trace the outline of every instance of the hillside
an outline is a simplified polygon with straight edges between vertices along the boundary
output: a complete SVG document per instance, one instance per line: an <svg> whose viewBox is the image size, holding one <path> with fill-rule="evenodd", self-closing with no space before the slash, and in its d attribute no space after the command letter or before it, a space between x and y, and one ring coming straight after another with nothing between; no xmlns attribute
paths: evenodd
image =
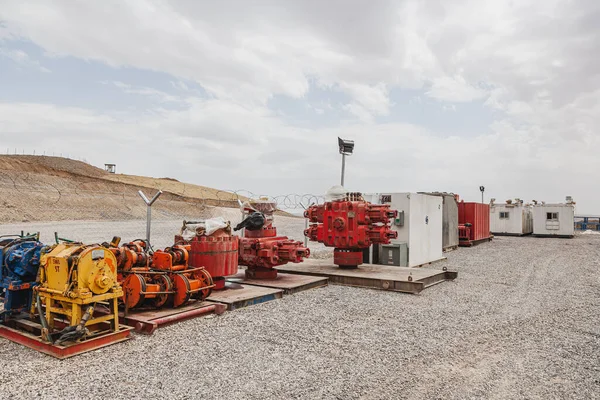
<svg viewBox="0 0 600 400"><path fill-rule="evenodd" d="M112 174L83 162L59 157L14 155L0 155L0 223L32 221L81 220L119 220L145 218L146 206L136 193L141 189L148 195L152 195L158 190L162 190L163 194L153 207L154 218L201 217L207 207L238 207L237 195L202 186L182 183L169 178L156 178L118 174Z"/></svg>

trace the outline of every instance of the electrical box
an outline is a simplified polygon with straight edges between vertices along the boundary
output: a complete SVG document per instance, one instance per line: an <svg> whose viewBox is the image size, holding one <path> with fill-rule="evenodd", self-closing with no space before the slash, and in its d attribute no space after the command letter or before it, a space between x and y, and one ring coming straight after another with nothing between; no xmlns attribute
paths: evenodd
<svg viewBox="0 0 600 400"><path fill-rule="evenodd" d="M398 238L390 240L393 245L401 245L397 249L379 247L373 249L371 262L386 265L393 265L388 264L390 253L397 252L401 263L405 253L407 261L404 266L415 267L443 259L442 235L443 203L442 197L416 193L373 193L362 195L366 200L376 204L389 204L392 210L398 211L398 216L391 225L391 229L398 232ZM406 246L406 252L402 253L402 245ZM395 260L396 255L392 253L392 260Z"/></svg>
<svg viewBox="0 0 600 400"><path fill-rule="evenodd" d="M394 266L408 267L408 247L407 243L400 243L398 244L386 244L380 245L379 252L379 264Z"/></svg>

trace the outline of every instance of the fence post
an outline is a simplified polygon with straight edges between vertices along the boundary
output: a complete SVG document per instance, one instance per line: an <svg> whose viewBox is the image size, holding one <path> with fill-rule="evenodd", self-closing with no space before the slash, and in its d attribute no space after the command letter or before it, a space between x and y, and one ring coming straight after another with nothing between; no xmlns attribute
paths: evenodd
<svg viewBox="0 0 600 400"><path fill-rule="evenodd" d="M141 191L143 190L139 190L138 193L142 199L143 199L147 206L147 216L146 237L146 241L148 245L149 249L150 247L151 225L151 209L152 205L158 198L162 193L161 189L155 194L153 198L149 200L146 195Z"/></svg>
<svg viewBox="0 0 600 400"><path fill-rule="evenodd" d="M308 238L305 234L304 237L304 247L308 247ZM307 228L308 230L308 220L309 219L305 218L305 232L306 230Z"/></svg>

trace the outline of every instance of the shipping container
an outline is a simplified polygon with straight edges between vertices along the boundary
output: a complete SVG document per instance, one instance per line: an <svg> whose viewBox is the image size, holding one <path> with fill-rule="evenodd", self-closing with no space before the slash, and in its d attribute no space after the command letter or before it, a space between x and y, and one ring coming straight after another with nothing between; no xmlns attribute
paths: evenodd
<svg viewBox="0 0 600 400"><path fill-rule="evenodd" d="M458 204L459 222L459 246L471 246L491 239L490 228L490 216L489 205L481 203L460 201Z"/></svg>
<svg viewBox="0 0 600 400"><path fill-rule="evenodd" d="M574 224L575 204L569 196L566 203L554 204L537 203L533 205L533 232L534 236L543 237L555 237L572 238L574 235Z"/></svg>
<svg viewBox="0 0 600 400"><path fill-rule="evenodd" d="M398 233L398 238L391 241L393 246L372 246L370 254L366 257L370 263L412 267L416 267L444 259L442 248L442 197L415 193L377 193L362 195L366 200L376 204L390 204L392 209L398 211L398 215L392 224L392 229Z"/></svg>
<svg viewBox="0 0 600 400"><path fill-rule="evenodd" d="M511 199L504 204L495 204L493 199L490 205L490 226L492 234L499 236L521 236L528 235L533 233L533 214L531 205L525 204L519 198L513 201Z"/></svg>
<svg viewBox="0 0 600 400"><path fill-rule="evenodd" d="M445 252L457 248L459 244L458 227L458 205L455 194L443 192L424 192L423 194L442 197L442 207L442 247Z"/></svg>

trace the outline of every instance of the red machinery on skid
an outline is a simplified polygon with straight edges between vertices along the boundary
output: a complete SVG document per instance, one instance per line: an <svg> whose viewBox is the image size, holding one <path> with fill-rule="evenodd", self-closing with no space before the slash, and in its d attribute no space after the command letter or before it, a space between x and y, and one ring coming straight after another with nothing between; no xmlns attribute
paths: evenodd
<svg viewBox="0 0 600 400"><path fill-rule="evenodd" d="M289 263L299 263L310 255L310 250L299 241L292 240L285 236L278 236L276 228L273 224L273 215L276 208L276 204L265 199L253 201L244 207L244 212L247 216L234 230L244 229L244 235L240 238L239 255L239 264L247 267L245 274L247 279L276 279L278 272L274 267Z"/></svg>
<svg viewBox="0 0 600 400"><path fill-rule="evenodd" d="M159 250L155 251L152 257L152 269L166 272L173 283L174 293L172 298L173 306L178 307L184 305L192 298L203 300L208 297L215 286L212 278L209 272L202 266L189 268L189 260L190 244L187 245L175 245L164 250Z"/></svg>
<svg viewBox="0 0 600 400"><path fill-rule="evenodd" d="M390 218L395 218L398 212L390 210L390 205L376 205L365 201L360 193L348 193L343 199L326 202L322 205L313 205L306 210L304 215L312 225L303 233L312 241L318 241L329 247L334 247L334 263L342 268L357 268L363 261L363 254L362 249L368 248L373 244L388 244L391 239L397 238L397 232L390 229Z"/></svg>
<svg viewBox="0 0 600 400"><path fill-rule="evenodd" d="M187 244L190 246L190 258L189 263L192 268L203 267L212 277L214 284L214 290L220 290L225 288L225 277L235 275L238 271L238 256L239 238L231 234L231 230L228 222L225 227L217 230L208 235L206 234L204 221L194 222L188 222L184 221L182 231L180 235L175 236L175 242ZM183 232L186 230L191 230L196 232L193 238L189 240L183 239ZM193 228L196 224L199 228Z"/></svg>
<svg viewBox="0 0 600 400"><path fill-rule="evenodd" d="M166 272L154 271L150 268L151 259L147 252L147 244L142 240L133 241L119 247L120 238L114 238L110 244L110 248L117 260L118 280L123 288L124 295L122 299L125 306L126 310L135 308L148 307L159 308L165 305L175 292L173 289L173 282Z"/></svg>
<svg viewBox="0 0 600 400"><path fill-rule="evenodd" d="M490 214L489 205L481 203L458 201L459 246L464 247L469 247L482 242L491 240L490 227Z"/></svg>

